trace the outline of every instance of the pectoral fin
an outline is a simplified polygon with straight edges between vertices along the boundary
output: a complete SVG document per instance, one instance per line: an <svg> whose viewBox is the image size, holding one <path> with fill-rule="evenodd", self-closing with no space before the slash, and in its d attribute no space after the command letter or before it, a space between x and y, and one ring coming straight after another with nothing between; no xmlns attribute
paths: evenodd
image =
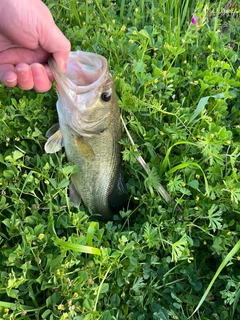
<svg viewBox="0 0 240 320"><path fill-rule="evenodd" d="M63 141L62 132L59 130L57 130L54 134L49 137L44 147L46 153L55 153L59 151L63 146ZM48 135L49 133L49 131L53 128L50 128L47 133Z"/></svg>
<svg viewBox="0 0 240 320"><path fill-rule="evenodd" d="M59 129L60 128L59 123L56 123L54 124L47 130L46 135L47 138L51 137L54 133L56 133Z"/></svg>

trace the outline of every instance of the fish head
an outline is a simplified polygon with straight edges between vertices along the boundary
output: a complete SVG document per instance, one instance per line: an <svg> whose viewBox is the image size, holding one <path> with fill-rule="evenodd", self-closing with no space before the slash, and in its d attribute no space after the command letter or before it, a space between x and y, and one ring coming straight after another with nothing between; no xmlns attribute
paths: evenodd
<svg viewBox="0 0 240 320"><path fill-rule="evenodd" d="M80 51L70 52L67 62L66 74L64 74L59 70L53 58L48 62L56 81L56 86L58 97L57 107L60 120L65 122L69 127L79 135L89 137L102 132L111 124L118 109L117 100L114 87L114 82L112 77L108 70L107 60L103 56L93 53Z"/></svg>

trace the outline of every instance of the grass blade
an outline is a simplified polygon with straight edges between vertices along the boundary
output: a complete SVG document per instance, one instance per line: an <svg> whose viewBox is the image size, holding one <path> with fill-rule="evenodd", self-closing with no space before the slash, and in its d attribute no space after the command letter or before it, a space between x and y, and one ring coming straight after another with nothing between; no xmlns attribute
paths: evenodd
<svg viewBox="0 0 240 320"><path fill-rule="evenodd" d="M70 250L77 251L83 253L91 254L96 255L101 255L101 253L100 249L92 247L93 246L88 246L71 243L70 241L66 241L59 239L56 235L55 239L55 243L58 245L60 245L63 250Z"/></svg>
<svg viewBox="0 0 240 320"><path fill-rule="evenodd" d="M198 146L194 143L193 143L186 141L180 141L175 143L170 147L169 147L167 151L161 166L160 172L160 176L162 176L163 172L165 172L168 166L169 160L169 156L173 147L179 145L185 144L187 145L191 145Z"/></svg>
<svg viewBox="0 0 240 320"><path fill-rule="evenodd" d="M189 121L189 123L193 122L193 121L203 110L207 103L210 97L211 98L215 98L222 99L227 97L227 95L229 95L233 97L236 97L237 95L237 90L231 90L231 91L219 93L219 94L212 95L201 98L197 106L197 107Z"/></svg>
<svg viewBox="0 0 240 320"><path fill-rule="evenodd" d="M97 222L91 222L89 226L87 231L87 235L86 239L88 246L92 246L93 244L92 239L93 241L93 236L96 230L98 230L99 227L99 223Z"/></svg>
<svg viewBox="0 0 240 320"><path fill-rule="evenodd" d="M220 265L215 274L213 278L207 288L199 303L196 308L192 314L188 319L190 319L199 309L203 303L211 289L215 281L219 275L222 270L232 258L238 251L240 248L240 240L239 240L225 258Z"/></svg>
<svg viewBox="0 0 240 320"><path fill-rule="evenodd" d="M25 305L20 304L22 305L20 306L19 304L15 303L11 303L3 301L0 301L0 306L1 308L5 308L13 310L18 310L16 309L21 308L23 310L29 311L31 310L35 310L34 307Z"/></svg>
<svg viewBox="0 0 240 320"><path fill-rule="evenodd" d="M186 162L188 163L183 163L176 166L169 170L169 173L173 173L178 170L183 169L189 166L194 166L201 170L202 173L204 178L205 183L205 187L207 195L209 194L209 187L208 183L207 178L203 170L200 165L199 165L195 162Z"/></svg>

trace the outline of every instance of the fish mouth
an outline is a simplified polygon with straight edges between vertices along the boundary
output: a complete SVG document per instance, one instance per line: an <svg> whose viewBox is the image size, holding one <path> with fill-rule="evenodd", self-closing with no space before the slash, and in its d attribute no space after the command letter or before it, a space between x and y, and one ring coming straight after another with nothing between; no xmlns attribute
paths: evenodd
<svg viewBox="0 0 240 320"><path fill-rule="evenodd" d="M48 62L50 68L53 74L58 86L60 86L63 91L66 87L73 91L77 94L88 92L100 86L105 82L108 77L108 69L107 60L102 56L94 53L79 51L70 52L67 62L66 72L65 74L60 71L54 59L50 58Z"/></svg>
<svg viewBox="0 0 240 320"><path fill-rule="evenodd" d="M98 134L108 127L112 120L113 116L109 104L103 104L101 100L101 94L111 89L113 83L113 79L108 70L108 66L106 58L100 55L94 53L79 51L70 52L67 62L67 66L65 74L60 71L55 60L52 58L49 59L49 66L55 78L58 98L57 107L59 119L67 125L78 136L91 137L95 134Z"/></svg>

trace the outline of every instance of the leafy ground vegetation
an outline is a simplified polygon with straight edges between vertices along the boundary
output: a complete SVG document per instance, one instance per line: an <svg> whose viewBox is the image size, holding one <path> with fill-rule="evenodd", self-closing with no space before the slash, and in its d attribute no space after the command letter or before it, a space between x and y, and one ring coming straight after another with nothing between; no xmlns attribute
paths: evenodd
<svg viewBox="0 0 240 320"><path fill-rule="evenodd" d="M115 80L122 115L135 143L133 147L124 131L122 140L123 162L129 195L129 207L111 222L103 223L83 207L78 210L69 204L68 191L70 175L76 168L66 161L64 151L54 155L46 155L43 148L47 129L57 121L55 89L44 94L0 87L0 189L0 319L41 319L108 320L113 319L150 320L189 319L209 320L240 319L240 208L240 166L239 162L240 144L240 59L239 55L240 33L240 9L238 1L155 0L107 1L46 0L56 22L72 43L72 49L96 52L106 57ZM159 183L163 185L175 202L167 204L158 193ZM149 167L147 174L136 159L141 155Z"/></svg>

